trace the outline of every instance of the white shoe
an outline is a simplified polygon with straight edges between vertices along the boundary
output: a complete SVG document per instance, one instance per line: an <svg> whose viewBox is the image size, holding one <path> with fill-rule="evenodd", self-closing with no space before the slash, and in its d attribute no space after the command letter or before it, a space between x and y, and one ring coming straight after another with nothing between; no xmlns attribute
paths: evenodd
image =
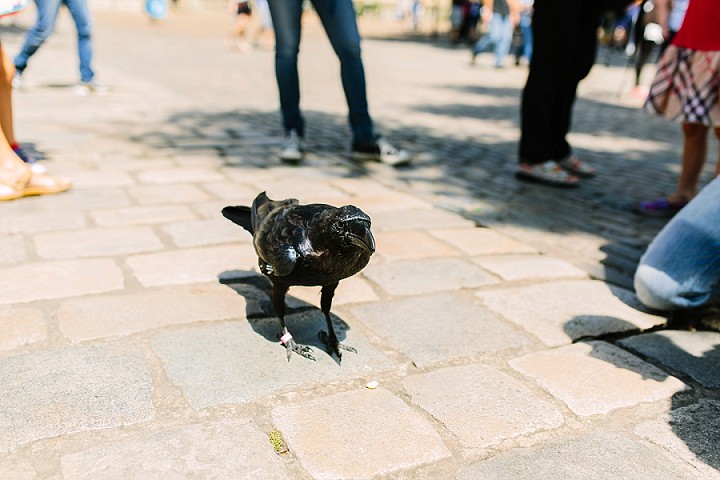
<svg viewBox="0 0 720 480"><path fill-rule="evenodd" d="M281 160L288 163L299 163L304 157L304 152L303 139L298 134L296 130L292 129L287 134L280 157Z"/></svg>
<svg viewBox="0 0 720 480"><path fill-rule="evenodd" d="M74 88L74 92L78 95L82 96L86 96L91 94L102 95L106 95L109 90L107 86L97 83L94 79L88 82L81 81L80 83L76 84Z"/></svg>

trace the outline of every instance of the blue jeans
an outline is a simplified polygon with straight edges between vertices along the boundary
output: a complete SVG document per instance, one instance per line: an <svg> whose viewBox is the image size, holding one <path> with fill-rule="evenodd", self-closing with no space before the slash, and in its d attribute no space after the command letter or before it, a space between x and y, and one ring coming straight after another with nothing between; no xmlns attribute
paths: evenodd
<svg viewBox="0 0 720 480"><path fill-rule="evenodd" d="M661 230L651 243L641 259L635 275L635 287L638 298L647 306L661 310L669 310L697 307L715 303L720 299L720 176L709 184Z"/></svg>
<svg viewBox="0 0 720 480"><path fill-rule="evenodd" d="M28 32L21 50L14 60L15 68L20 74L24 71L30 58L53 32L60 8L63 3L67 6L76 26L78 37L78 52L80 63L81 82L90 82L95 75L91 68L92 52L90 15L87 0L35 0L38 14L36 22Z"/></svg>
<svg viewBox="0 0 720 480"><path fill-rule="evenodd" d="M310 0L319 16L333 48L341 63L341 79L349 111L349 122L353 135L353 142L368 142L374 139L373 125L368 110L364 69L361 57L360 38L356 20L356 14L351 0ZM292 129L296 130L300 136L304 136L305 126L304 119L300 111L300 93L297 63L301 32L302 0L268 0L276 37L275 66L284 128L286 132Z"/></svg>
<svg viewBox="0 0 720 480"><path fill-rule="evenodd" d="M480 38L473 47L473 53L477 54L486 50L491 44L494 45L495 58L495 67L502 67L505 59L509 52L512 42L513 26L509 15L502 15L494 12L488 28L488 33Z"/></svg>

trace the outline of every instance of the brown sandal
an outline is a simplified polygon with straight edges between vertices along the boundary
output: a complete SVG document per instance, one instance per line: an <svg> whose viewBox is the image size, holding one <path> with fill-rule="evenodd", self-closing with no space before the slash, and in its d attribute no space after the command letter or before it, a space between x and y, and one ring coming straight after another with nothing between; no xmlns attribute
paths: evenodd
<svg viewBox="0 0 720 480"><path fill-rule="evenodd" d="M59 193L68 190L72 184L71 179L54 177L44 174L30 173L29 177L24 175L14 182L5 183L0 179L0 201L10 201L24 197Z"/></svg>

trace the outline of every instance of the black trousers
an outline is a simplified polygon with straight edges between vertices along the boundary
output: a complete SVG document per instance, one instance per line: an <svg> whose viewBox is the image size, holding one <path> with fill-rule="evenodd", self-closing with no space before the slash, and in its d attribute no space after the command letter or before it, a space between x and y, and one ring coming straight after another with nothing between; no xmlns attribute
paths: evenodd
<svg viewBox="0 0 720 480"><path fill-rule="evenodd" d="M589 72L595 60L597 40L597 29L604 3L596 0L536 0L534 4L533 24L533 52L527 82L522 94L521 113L521 137L519 147L519 161L537 165L548 160L560 160L570 154L571 148L566 139L571 126L572 111L578 84Z"/></svg>

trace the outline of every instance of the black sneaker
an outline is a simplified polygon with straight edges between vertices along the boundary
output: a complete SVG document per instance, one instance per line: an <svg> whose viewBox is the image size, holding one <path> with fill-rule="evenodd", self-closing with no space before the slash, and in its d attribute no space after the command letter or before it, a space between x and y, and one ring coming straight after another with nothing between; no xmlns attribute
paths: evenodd
<svg viewBox="0 0 720 480"><path fill-rule="evenodd" d="M406 151L395 147L379 136L375 141L364 143L354 143L352 147L351 158L355 160L363 160L376 161L393 166L398 166L405 165L411 162L412 158L410 154Z"/></svg>

